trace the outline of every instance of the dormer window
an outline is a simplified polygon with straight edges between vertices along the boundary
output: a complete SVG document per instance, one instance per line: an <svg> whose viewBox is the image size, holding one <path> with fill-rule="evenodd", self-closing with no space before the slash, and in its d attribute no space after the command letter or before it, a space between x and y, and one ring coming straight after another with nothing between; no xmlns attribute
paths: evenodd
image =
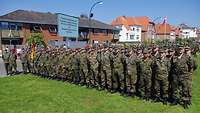
<svg viewBox="0 0 200 113"><path fill-rule="evenodd" d="M55 26L50 26L49 28L49 32L52 33L57 33L57 30Z"/></svg>
<svg viewBox="0 0 200 113"><path fill-rule="evenodd" d="M32 28L36 31L40 31L41 30L40 26L35 26Z"/></svg>
<svg viewBox="0 0 200 113"><path fill-rule="evenodd" d="M31 27L31 31L34 32L41 32L41 27L38 25L32 25Z"/></svg>

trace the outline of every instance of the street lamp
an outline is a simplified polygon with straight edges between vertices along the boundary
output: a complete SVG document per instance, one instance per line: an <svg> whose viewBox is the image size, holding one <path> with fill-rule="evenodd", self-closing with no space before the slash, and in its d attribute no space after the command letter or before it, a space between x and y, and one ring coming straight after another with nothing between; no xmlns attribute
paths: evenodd
<svg viewBox="0 0 200 113"><path fill-rule="evenodd" d="M93 16L93 15L92 11L96 5L99 5L97 4L102 5L103 3L103 1L99 1L95 3L94 3L90 9L89 16L90 20Z"/></svg>
<svg viewBox="0 0 200 113"><path fill-rule="evenodd" d="M93 10L95 6L99 4L100 5L104 4L103 3L103 1L97 1L99 2L95 2L90 9L89 16L89 41L91 37L90 38L91 30L91 19L93 16L92 10ZM89 42L90 44L90 41Z"/></svg>

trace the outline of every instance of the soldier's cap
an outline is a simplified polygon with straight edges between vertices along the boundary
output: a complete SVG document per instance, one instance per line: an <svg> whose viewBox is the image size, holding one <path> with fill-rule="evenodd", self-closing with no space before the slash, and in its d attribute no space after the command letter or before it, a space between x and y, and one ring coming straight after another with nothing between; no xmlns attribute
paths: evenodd
<svg viewBox="0 0 200 113"><path fill-rule="evenodd" d="M143 49L142 53L145 54L147 54L149 52L148 49Z"/></svg>
<svg viewBox="0 0 200 113"><path fill-rule="evenodd" d="M187 46L185 47L185 51L187 51L191 50L191 48Z"/></svg>
<svg viewBox="0 0 200 113"><path fill-rule="evenodd" d="M165 52L162 48L161 50L160 48L159 53L165 53Z"/></svg>
<svg viewBox="0 0 200 113"><path fill-rule="evenodd" d="M182 45L178 45L178 48L183 49L184 49L184 46Z"/></svg>
<svg viewBox="0 0 200 113"><path fill-rule="evenodd" d="M168 49L168 52L174 52L174 50L172 49Z"/></svg>

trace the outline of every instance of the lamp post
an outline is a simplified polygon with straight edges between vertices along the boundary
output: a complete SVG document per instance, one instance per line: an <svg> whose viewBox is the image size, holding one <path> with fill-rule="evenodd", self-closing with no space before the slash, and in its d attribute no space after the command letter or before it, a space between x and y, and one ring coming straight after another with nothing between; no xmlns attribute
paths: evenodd
<svg viewBox="0 0 200 113"><path fill-rule="evenodd" d="M95 2L90 9L89 16L89 41L88 41L90 44L91 32L91 18L93 17L93 13L92 12L95 6L99 4L100 5L104 4L103 3L103 1L97 1L99 2Z"/></svg>

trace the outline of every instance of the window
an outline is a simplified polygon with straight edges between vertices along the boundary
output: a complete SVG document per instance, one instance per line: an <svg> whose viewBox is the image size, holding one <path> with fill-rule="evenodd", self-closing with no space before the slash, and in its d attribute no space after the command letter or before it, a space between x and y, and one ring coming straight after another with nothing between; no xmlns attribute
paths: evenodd
<svg viewBox="0 0 200 113"><path fill-rule="evenodd" d="M139 35L137 35L136 37L137 41L139 39Z"/></svg>
<svg viewBox="0 0 200 113"><path fill-rule="evenodd" d="M137 30L138 33L140 31L138 27Z"/></svg>
<svg viewBox="0 0 200 113"><path fill-rule="evenodd" d="M130 39L133 39L134 40L135 35L130 35Z"/></svg>
<svg viewBox="0 0 200 113"><path fill-rule="evenodd" d="M57 30L55 26L50 26L49 28L49 32L52 33L57 33Z"/></svg>
<svg viewBox="0 0 200 113"><path fill-rule="evenodd" d="M36 31L40 31L41 30L39 26L35 26L32 28Z"/></svg>
<svg viewBox="0 0 200 113"><path fill-rule="evenodd" d="M122 30L122 26L120 25L118 26L116 26L116 28Z"/></svg>
<svg viewBox="0 0 200 113"><path fill-rule="evenodd" d="M0 29L1 28L6 30L9 29L9 25L8 22L1 22L1 23L0 27L1 25Z"/></svg>
<svg viewBox="0 0 200 113"><path fill-rule="evenodd" d="M128 33L126 33L127 37L127 41L128 39Z"/></svg>
<svg viewBox="0 0 200 113"><path fill-rule="evenodd" d="M10 30L16 30L17 28L17 26L13 24L10 25Z"/></svg>
<svg viewBox="0 0 200 113"><path fill-rule="evenodd" d="M22 30L22 26L17 26L17 30Z"/></svg>
<svg viewBox="0 0 200 113"><path fill-rule="evenodd" d="M41 27L38 25L31 25L30 30L31 28L31 32L41 32Z"/></svg>
<svg viewBox="0 0 200 113"><path fill-rule="evenodd" d="M133 28L132 28L134 32L135 30L134 26Z"/></svg>
<svg viewBox="0 0 200 113"><path fill-rule="evenodd" d="M108 35L108 30L101 30L101 31L105 37L106 36Z"/></svg>
<svg viewBox="0 0 200 113"><path fill-rule="evenodd" d="M93 34L95 35L99 35L97 34L101 31L98 29L93 29Z"/></svg>

